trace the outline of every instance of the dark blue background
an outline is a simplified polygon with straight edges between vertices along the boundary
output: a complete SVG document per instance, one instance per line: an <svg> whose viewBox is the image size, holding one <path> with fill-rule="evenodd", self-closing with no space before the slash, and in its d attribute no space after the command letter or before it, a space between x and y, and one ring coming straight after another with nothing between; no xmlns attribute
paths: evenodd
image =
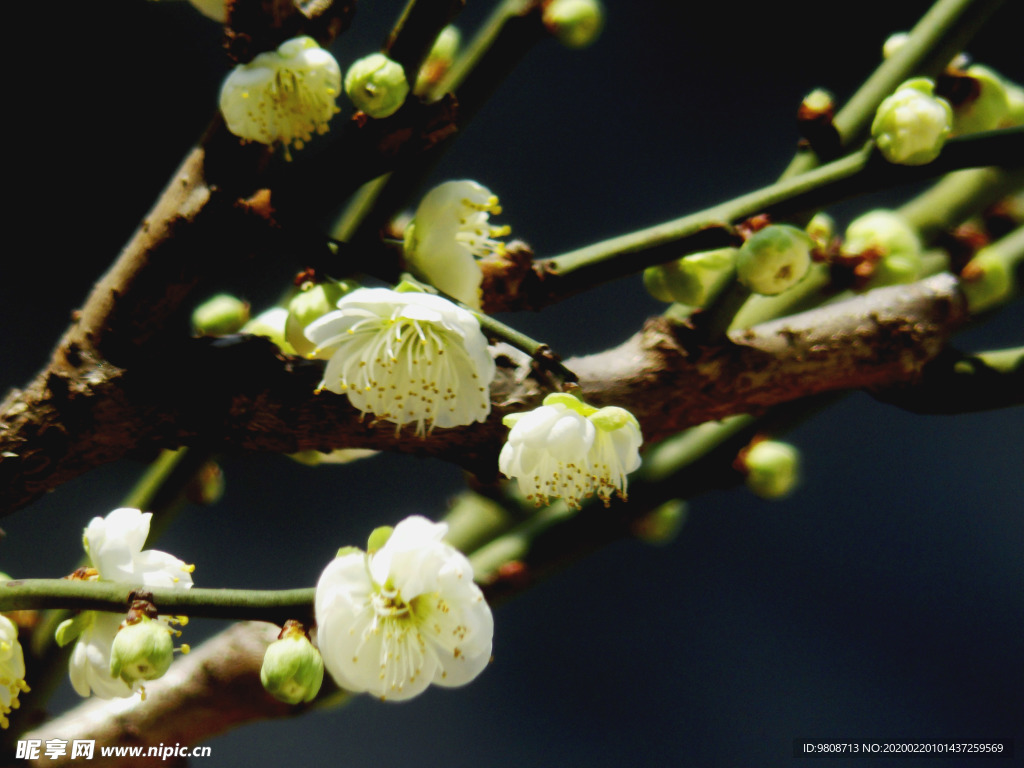
<svg viewBox="0 0 1024 768"><path fill-rule="evenodd" d="M624 541L496 611L495 663L472 685L459 691L433 691L406 705L385 705L363 697L346 708L242 729L213 740L209 767L294 763L357 766L680 766L789 764L793 740L1015 740L1024 753L1024 409L956 417L915 417L855 394L792 434L805 454L806 481L790 500L768 503L739 490L700 497L679 539L665 548ZM607 32L594 48L570 53L550 40L533 51L468 130L433 179L473 177L499 194L513 232L546 256L698 209L767 182L783 170L796 142L793 114L802 95L820 85L845 98L874 66L887 33L909 27L928 2L688 4L655 0L609 2ZM65 324L205 125L227 66L218 53L218 30L183 3L108 0L104 4L56 2L53 28L37 16L10 25L25 35L9 87L8 240L0 304L3 386L24 384L41 367ZM197 585L283 587L311 585L338 546L362 542L371 528L417 512L437 517L463 482L457 469L432 461L385 455L351 467L307 468L275 456L226 458L227 493L213 509L188 508L158 546L197 564ZM80 557L80 531L90 518L114 508L142 465L124 462L87 475L3 521L0 568L16 576L62 576ZM621 341L658 307L631 278L516 322L566 355L588 353ZM980 60L1024 81L1019 48L1024 12L1013 0L969 49ZM377 46L400 3L361 2L353 29L334 47L343 66ZM1020 345L1024 314L1020 302L961 339L967 349ZM279 275L239 275L238 291L256 301L268 300L300 265L283 256ZM469 0L464 29L483 17L489 4ZM193 622L190 643L219 628L215 622ZM841 225L860 209L846 205L835 210Z"/></svg>

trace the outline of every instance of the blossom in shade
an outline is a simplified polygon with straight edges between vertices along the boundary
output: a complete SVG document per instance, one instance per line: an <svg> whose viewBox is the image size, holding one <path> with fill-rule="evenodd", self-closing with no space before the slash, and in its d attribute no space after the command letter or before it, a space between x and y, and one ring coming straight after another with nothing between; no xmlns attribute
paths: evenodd
<svg viewBox="0 0 1024 768"><path fill-rule="evenodd" d="M0 615L0 728L7 729L9 725L8 714L19 707L19 695L30 690L25 681L25 667L23 651L19 641L17 625L5 616Z"/></svg>
<svg viewBox="0 0 1024 768"><path fill-rule="evenodd" d="M151 514L127 507L113 510L105 518L95 517L84 530L83 543L92 567L85 570L86 579L119 582L148 587L157 587L186 590L192 587L192 566L166 552L142 549L149 532ZM58 643L64 645L78 638L70 659L70 679L75 691L84 697L94 694L105 699L130 696L137 688L111 674L111 649L124 617L120 614L87 611L65 622L57 630Z"/></svg>
<svg viewBox="0 0 1024 768"><path fill-rule="evenodd" d="M347 547L327 566L319 580L315 595L317 641L327 670L340 687L394 701L404 700L419 695L432 683L445 687L458 687L471 681L485 668L492 654L493 616L478 586L474 583L472 566L463 554L443 541L448 526L413 515L391 529L378 529L371 537L369 552ZM390 534L379 549L373 546L383 535Z"/></svg>
<svg viewBox="0 0 1024 768"><path fill-rule="evenodd" d="M423 436L429 428L461 426L485 420L490 412L489 386L495 374L495 365L476 316L448 300L426 293L378 288L360 288L340 298L338 308L306 326L306 336L316 345L312 356L329 359L319 388L345 395L356 409L398 426L415 423L417 434Z"/></svg>
<svg viewBox="0 0 1024 768"><path fill-rule="evenodd" d="M640 466L639 450L642 438L638 422L627 410L613 406L597 409L568 394L552 393L545 398L541 407L527 412L511 414L504 418L505 425L510 427L508 438L499 455L499 468L502 473L517 480L524 495L539 505L548 503L549 497L561 498L571 507L578 507L582 499L597 494L607 505L613 494L625 498L628 474Z"/></svg>
<svg viewBox="0 0 1024 768"><path fill-rule="evenodd" d="M431 190L421 201L411 222L405 230L404 248L407 265L412 273L469 306L479 309L481 305L481 287L483 274L476 258L504 252L505 246L498 238L509 234L510 228L491 226L489 216L501 213L498 198L485 187L473 181L462 180L445 182Z"/></svg>

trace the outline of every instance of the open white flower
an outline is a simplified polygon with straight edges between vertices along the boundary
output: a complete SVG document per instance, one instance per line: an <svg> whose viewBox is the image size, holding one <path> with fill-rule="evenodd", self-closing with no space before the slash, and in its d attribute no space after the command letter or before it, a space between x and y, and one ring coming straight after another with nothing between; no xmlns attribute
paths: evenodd
<svg viewBox="0 0 1024 768"><path fill-rule="evenodd" d="M141 586L186 589L191 588L194 567L165 552L142 549L148 535L152 514L129 508L121 508L113 511L104 518L94 517L84 531L83 542L92 565L88 579L128 583ZM78 637L70 662L70 679L75 691L85 698L93 693L104 699L130 696L135 690L122 680L111 675L110 666L112 644L123 619L121 614L90 611L80 614L58 628L58 642L63 645Z"/></svg>
<svg viewBox="0 0 1024 768"><path fill-rule="evenodd" d="M498 199L488 189L473 181L463 180L445 182L428 192L416 210L413 221L406 227L404 248L407 265L412 273L469 306L480 309L482 272L475 258L503 252L505 247L497 238L509 234L510 227L494 227L489 224L489 215L501 213Z"/></svg>
<svg viewBox="0 0 1024 768"><path fill-rule="evenodd" d="M25 668L23 651L18 638L18 628L7 616L0 615L0 728L7 729L9 725L7 715L14 709L19 708L19 694L30 690L25 681Z"/></svg>
<svg viewBox="0 0 1024 768"><path fill-rule="evenodd" d="M367 692L386 700L406 700L423 692L431 683L450 688L470 683L484 668L492 655L493 617L481 591L474 582L472 566L464 555L443 541L448 526L414 515L397 524L384 545L369 554L353 548L343 552L326 567L317 585L315 600L317 640L326 668L340 687L357 692Z"/></svg>
<svg viewBox="0 0 1024 768"><path fill-rule="evenodd" d="M517 479L521 490L527 498L539 505L548 503L549 497L562 498L571 507L579 507L581 499L597 494L607 505L613 493L625 498L628 474L640 466L639 450L642 438L638 422L627 410L616 407L595 408L568 394L552 393L545 398L541 407L528 412L511 414L504 418L505 425L512 428L499 456L499 469L506 476Z"/></svg>
<svg viewBox="0 0 1024 768"><path fill-rule="evenodd" d="M362 288L345 295L338 303L338 309L307 325L305 335L317 346L313 356L329 359L320 388L346 395L355 408L398 426L415 422L418 436L426 433L428 427L454 427L485 420L490 411L489 386L495 374L495 364L476 318L469 312L438 296L379 288Z"/></svg>
<svg viewBox="0 0 1024 768"><path fill-rule="evenodd" d="M219 98L219 105L229 131L242 139L270 145L280 142L285 148L285 157L290 159L289 146L301 149L314 133L324 134L330 120L339 110L335 102L341 90L341 70L335 58L308 36L300 36L285 41L276 50L259 54L250 62L236 66L223 83Z"/></svg>

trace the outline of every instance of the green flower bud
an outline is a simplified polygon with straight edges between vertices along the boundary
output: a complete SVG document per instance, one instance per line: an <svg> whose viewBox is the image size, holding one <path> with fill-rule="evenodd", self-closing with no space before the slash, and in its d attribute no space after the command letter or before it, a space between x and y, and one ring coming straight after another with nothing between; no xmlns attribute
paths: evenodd
<svg viewBox="0 0 1024 768"><path fill-rule="evenodd" d="M1006 88L1008 109L1006 115L999 126L1000 128L1015 127L1024 125L1024 88L1010 81L1003 81Z"/></svg>
<svg viewBox="0 0 1024 768"><path fill-rule="evenodd" d="M831 216L822 212L815 214L805 228L805 230L814 243L815 247L823 250L828 247L835 233L835 222Z"/></svg>
<svg viewBox="0 0 1024 768"><path fill-rule="evenodd" d="M858 217L847 227L841 252L847 255L867 255L880 257L875 263L866 287L871 288L912 282L920 277L923 270L922 252L923 247L917 231L897 212L879 208Z"/></svg>
<svg viewBox="0 0 1024 768"><path fill-rule="evenodd" d="M55 641L59 647L63 647L74 641L88 628L93 624L96 614L92 611L82 611L74 616L61 622L56 629L55 634Z"/></svg>
<svg viewBox="0 0 1024 768"><path fill-rule="evenodd" d="M550 0L544 7L542 17L545 26L564 46L571 48L581 48L589 46L599 37L604 24L604 7L596 0Z"/></svg>
<svg viewBox="0 0 1024 768"><path fill-rule="evenodd" d="M785 497L793 491L798 481L800 456L796 448L790 444L772 440L763 440L750 447L742 461L747 472L746 483L751 491L762 498L773 499Z"/></svg>
<svg viewBox="0 0 1024 768"><path fill-rule="evenodd" d="M409 85L401 65L380 53L375 53L354 62L347 71L344 81L345 92L356 107L372 118L383 118L394 114L403 104L409 92Z"/></svg>
<svg viewBox="0 0 1024 768"><path fill-rule="evenodd" d="M439 82L450 69L458 52L461 41L461 35L457 27L450 25L442 29L422 66L418 74L414 88L415 93L419 94L424 93Z"/></svg>
<svg viewBox="0 0 1024 768"><path fill-rule="evenodd" d="M673 499L661 505L638 520L632 526L632 532L638 538L648 543L658 545L668 544L676 538L687 518L687 507L686 502L680 499Z"/></svg>
<svg viewBox="0 0 1024 768"><path fill-rule="evenodd" d="M148 681L158 679L166 673L173 659L173 643L170 629L161 622L143 616L136 622L122 626L115 636L111 650L110 673L113 677L121 679L130 686L139 681Z"/></svg>
<svg viewBox="0 0 1024 768"><path fill-rule="evenodd" d="M981 313L1006 302L1015 291L1015 279L1004 258L994 250L999 246L989 246L979 250L961 272L962 287L967 299L968 309L971 314Z"/></svg>
<svg viewBox="0 0 1024 768"><path fill-rule="evenodd" d="M962 103L957 104L954 109L953 134L964 135L994 129L1000 126L1010 113L1009 95L1003 80L995 71L980 65L973 65L967 69L966 76L973 80L976 90Z"/></svg>
<svg viewBox="0 0 1024 768"><path fill-rule="evenodd" d="M297 352L285 338L285 328L288 316L288 310L282 307L274 307L261 313L244 325L241 330L242 332L269 338L283 353L293 355Z"/></svg>
<svg viewBox="0 0 1024 768"><path fill-rule="evenodd" d="M265 654L260 676L264 688L278 700L293 705L312 701L318 693L323 682L324 666L320 652L312 645L301 624L289 620L282 631L280 638L269 645Z"/></svg>
<svg viewBox="0 0 1024 768"><path fill-rule="evenodd" d="M285 339L299 355L310 355L316 346L304 336L304 330L309 324L337 308L337 301L353 288L348 283L329 282L305 285L301 292L295 295L288 304L288 316L285 325Z"/></svg>
<svg viewBox="0 0 1024 768"><path fill-rule="evenodd" d="M225 0L189 0L192 5L204 15L211 19L222 23L226 21L227 17L226 3Z"/></svg>
<svg viewBox="0 0 1024 768"><path fill-rule="evenodd" d="M670 263L649 268L644 272L644 284L653 297L662 301L675 302L698 307L706 306L721 290L731 278L734 272L738 248L725 248L691 254Z"/></svg>
<svg viewBox="0 0 1024 768"><path fill-rule="evenodd" d="M250 307L248 303L231 295L222 293L214 296L201 304L192 313L192 324L196 334L202 336L216 336L237 333L250 320Z"/></svg>
<svg viewBox="0 0 1024 768"><path fill-rule="evenodd" d="M900 49L904 46L909 37L908 32L897 32L889 36L884 43L882 53L884 59L890 59Z"/></svg>
<svg viewBox="0 0 1024 768"><path fill-rule="evenodd" d="M938 156L952 129L953 111L946 99L934 96L934 83L926 78L915 78L900 85L896 91L882 102L877 111L871 127L871 134L884 157L891 163L907 165L922 165L930 162Z"/></svg>
<svg viewBox="0 0 1024 768"><path fill-rule="evenodd" d="M808 272L811 264L810 251L814 243L804 230L788 225L770 225L750 236L740 249L736 259L737 279L753 292L764 295L775 295L783 292L800 282Z"/></svg>

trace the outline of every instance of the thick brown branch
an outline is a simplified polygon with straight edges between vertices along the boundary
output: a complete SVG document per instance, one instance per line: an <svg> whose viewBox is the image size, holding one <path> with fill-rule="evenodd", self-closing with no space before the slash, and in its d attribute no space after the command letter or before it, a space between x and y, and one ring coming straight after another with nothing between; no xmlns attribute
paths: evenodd
<svg viewBox="0 0 1024 768"><path fill-rule="evenodd" d="M93 698L22 737L45 740L57 738L70 742L80 739L95 740L96 760L101 746L135 746L180 745L192 747L210 737L243 723L301 713L306 707L287 705L271 697L261 686L259 672L267 645L277 637L280 628L270 624L253 622L235 625L207 641L189 655L177 660L165 677L147 685L145 702L137 696L126 699L105 700ZM44 757L29 764L53 766L71 765L70 748L65 755L55 760ZM104 766L134 766L140 763L139 757L110 758L103 760Z"/></svg>
<svg viewBox="0 0 1024 768"><path fill-rule="evenodd" d="M493 413L485 423L439 431L421 438L360 416L343 395L313 394L322 374L322 363L281 357L267 340L250 337L187 339L138 357L130 371L96 363L84 377L71 370L51 374L44 386L15 395L6 405L0 427L0 476L7 490L2 509L7 513L75 475L141 448L201 445L226 450L289 452L364 447L441 457L457 463L487 479L495 475L496 457L506 432L500 421L504 413L533 406L543 394L531 379L520 380L506 367L492 387ZM687 329L657 318L619 348L566 362L579 375L583 395L593 403L627 405L640 420L647 442L658 440L688 426L738 413L757 413L770 406L827 391L872 387L914 380L926 362L936 356L967 314L956 278L943 274L915 284L878 290L845 302L735 333L730 343L702 348L691 345Z"/></svg>

